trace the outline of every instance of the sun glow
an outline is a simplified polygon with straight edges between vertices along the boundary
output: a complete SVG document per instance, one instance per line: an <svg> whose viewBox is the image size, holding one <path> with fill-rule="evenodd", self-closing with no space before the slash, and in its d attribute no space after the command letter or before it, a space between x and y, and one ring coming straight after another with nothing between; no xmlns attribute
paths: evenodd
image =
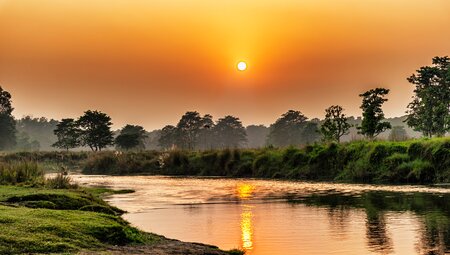
<svg viewBox="0 0 450 255"><path fill-rule="evenodd" d="M247 69L247 65L246 62L242 61L238 63L237 66L238 70L241 71L245 71Z"/></svg>

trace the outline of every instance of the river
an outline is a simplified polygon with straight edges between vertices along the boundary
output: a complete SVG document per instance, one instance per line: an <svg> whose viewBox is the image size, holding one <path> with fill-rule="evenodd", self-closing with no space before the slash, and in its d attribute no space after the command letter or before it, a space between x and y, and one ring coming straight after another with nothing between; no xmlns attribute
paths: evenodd
<svg viewBox="0 0 450 255"><path fill-rule="evenodd" d="M111 204L127 211L123 218L141 229L184 241L205 243L215 245L223 249L239 248L245 250L248 255L353 254L445 254L450 252L450 189L446 188L419 186L397 186L317 183L247 179L203 178L190 178L151 176L98 176L72 175L73 179L82 185L109 187L115 189L135 189L135 193L114 195L105 199Z"/></svg>

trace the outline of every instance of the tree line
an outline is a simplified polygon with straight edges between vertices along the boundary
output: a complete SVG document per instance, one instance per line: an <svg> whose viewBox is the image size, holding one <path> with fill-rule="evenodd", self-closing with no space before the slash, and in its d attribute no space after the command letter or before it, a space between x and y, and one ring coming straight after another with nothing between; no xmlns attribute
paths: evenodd
<svg viewBox="0 0 450 255"><path fill-rule="evenodd" d="M247 131L252 131L252 135L257 134L266 136L266 144L280 147L294 145L308 144L320 141L331 142L340 142L342 137L349 134L351 127L356 128L359 134L372 141L381 133L391 128L390 140L403 140L406 136L406 132L403 127L397 126L392 127L386 120L381 106L388 100L389 89L383 88L374 88L359 95L362 100L360 107L362 111L362 119L360 125L356 125L350 123L352 119L345 114L342 106L333 105L326 109L324 120L314 119L310 120L300 111L290 110L285 113L272 124L267 132L263 126L252 126L245 128L239 118L229 115L214 121L212 116L208 114L202 115L195 111L189 111L184 114L176 125L167 125L159 132L157 140L159 148L165 149L176 148L190 150L197 149L201 150L223 148L235 148L245 146L249 141ZM14 109L11 102L11 94L0 87L0 150L12 149L19 144L25 144L30 147L37 146L36 142L30 139L23 130L18 132L20 128L25 129L26 123L34 123L35 129L53 127L56 140L51 146L67 150L80 147L87 147L94 151L100 151L112 145L121 150L145 149L145 142L148 138L148 134L143 127L135 125L127 125L115 134L112 130L111 117L102 112L89 110L77 119L66 118L58 122L27 118L17 121L13 118L12 113ZM426 66L419 69L407 79L415 87L412 102L408 104L406 120L407 125L427 137L443 136L450 131L450 57L433 57L431 66Z"/></svg>

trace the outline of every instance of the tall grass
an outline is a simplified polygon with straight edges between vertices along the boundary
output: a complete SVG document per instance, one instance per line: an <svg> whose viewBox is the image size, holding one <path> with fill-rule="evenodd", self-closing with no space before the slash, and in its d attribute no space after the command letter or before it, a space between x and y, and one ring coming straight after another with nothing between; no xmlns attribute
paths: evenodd
<svg viewBox="0 0 450 255"><path fill-rule="evenodd" d="M0 184L4 185L8 184L12 184L12 185L24 183L31 184L44 184L44 172L39 166L36 162L26 161L20 161L17 162L0 163Z"/></svg>
<svg viewBox="0 0 450 255"><path fill-rule="evenodd" d="M150 152L115 154L111 152L101 153L90 157L84 165L83 172L89 174L133 174L137 173L152 174L246 177L299 179L304 180L339 181L367 183L433 183L450 182L450 138L436 138L396 142L382 141L359 141L341 144L334 143L309 145L304 148L289 147L285 148L241 149L232 149L204 151L186 151Z"/></svg>

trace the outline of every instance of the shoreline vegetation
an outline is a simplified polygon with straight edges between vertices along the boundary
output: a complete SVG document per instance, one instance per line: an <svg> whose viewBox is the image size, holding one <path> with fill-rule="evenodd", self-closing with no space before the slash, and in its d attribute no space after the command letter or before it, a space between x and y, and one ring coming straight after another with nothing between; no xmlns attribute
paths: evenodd
<svg viewBox="0 0 450 255"><path fill-rule="evenodd" d="M431 138L396 142L388 141L360 141L345 143L314 144L299 148L294 147L278 148L269 147L260 149L234 149L195 151L170 150L165 151L117 152L110 151L98 152L28 152L7 154L0 157L0 161L8 162L23 161L38 162L47 168L57 172L63 169L80 171L84 174L129 175L145 174L152 175L211 176L234 177L267 178L312 181L330 181L360 183L393 184L441 184L450 182L450 138Z"/></svg>
<svg viewBox="0 0 450 255"><path fill-rule="evenodd" d="M129 193L133 190L113 190L105 188L84 188L72 183L70 177L60 174L50 179L45 179L44 172L37 164L26 162L19 163L1 163L0 170L0 223L2 231L0 231L0 254L100 254L155 254L159 255L178 254L191 254L232 255L243 254L241 250L222 251L214 246L195 243L188 243L170 239L156 234L144 232L132 226L120 217L124 211L106 203L102 198L107 195Z"/></svg>

